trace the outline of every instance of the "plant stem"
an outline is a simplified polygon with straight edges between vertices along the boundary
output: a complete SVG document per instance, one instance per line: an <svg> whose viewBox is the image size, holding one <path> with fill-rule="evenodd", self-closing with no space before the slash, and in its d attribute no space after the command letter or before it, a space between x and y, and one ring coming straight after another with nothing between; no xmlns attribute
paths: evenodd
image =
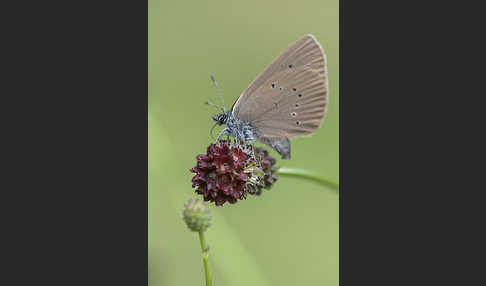
<svg viewBox="0 0 486 286"><path fill-rule="evenodd" d="M211 277L209 269L208 260L208 251L209 251L206 245L205 237L204 236L204 232L200 231L199 234L200 243L201 247L202 254L204 265L205 274L206 286L210 286L211 284Z"/></svg>
<svg viewBox="0 0 486 286"><path fill-rule="evenodd" d="M295 169L282 167L277 170L278 175L295 177L309 179L320 183L337 190L339 189L339 183L325 178L323 177L318 173L313 171L302 169Z"/></svg>

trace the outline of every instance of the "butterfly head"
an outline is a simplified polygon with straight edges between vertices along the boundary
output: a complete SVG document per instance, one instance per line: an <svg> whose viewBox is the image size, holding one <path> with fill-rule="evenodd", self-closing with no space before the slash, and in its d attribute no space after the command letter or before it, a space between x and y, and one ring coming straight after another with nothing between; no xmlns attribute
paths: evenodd
<svg viewBox="0 0 486 286"><path fill-rule="evenodd" d="M226 123L228 117L228 113L222 113L218 114L212 117L212 118L216 123L218 125L222 125Z"/></svg>

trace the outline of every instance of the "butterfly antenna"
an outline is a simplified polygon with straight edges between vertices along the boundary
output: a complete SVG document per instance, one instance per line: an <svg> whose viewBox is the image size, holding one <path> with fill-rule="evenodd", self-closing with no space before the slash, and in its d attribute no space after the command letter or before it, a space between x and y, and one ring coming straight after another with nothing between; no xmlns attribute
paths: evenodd
<svg viewBox="0 0 486 286"><path fill-rule="evenodd" d="M223 111L226 112L226 108L222 94L217 83L213 74L211 75L211 79L217 90L218 94L219 95L221 100L223 104Z"/></svg>
<svg viewBox="0 0 486 286"><path fill-rule="evenodd" d="M207 101L204 103L210 106L212 106L222 110L224 113L224 109L221 107L209 101Z"/></svg>

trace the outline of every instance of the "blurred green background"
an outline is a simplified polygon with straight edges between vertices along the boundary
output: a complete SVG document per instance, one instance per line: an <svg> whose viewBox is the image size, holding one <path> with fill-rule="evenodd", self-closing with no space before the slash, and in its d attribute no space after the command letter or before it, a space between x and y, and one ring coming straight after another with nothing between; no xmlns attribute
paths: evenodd
<svg viewBox="0 0 486 286"><path fill-rule="evenodd" d="M211 118L218 110L203 103L207 100L220 104L217 94L209 75L214 73L229 107L253 79L277 56L289 45L308 32L315 35L327 54L330 92L330 103L324 123L313 137L292 139L292 159L288 161L277 160L280 166L311 169L319 172L327 178L338 181L338 113L339 107L338 74L338 0L292 1L211 1L149 0L148 22L149 38L148 64L149 68L149 199L148 203L149 285L204 285L203 265L197 233L191 233L183 222L181 212L184 204L190 197L196 197L191 186L192 173L188 170L195 165L195 156L204 152L212 140L208 132L213 124ZM260 197L252 196L234 205L225 204L222 208L210 205L214 223L205 234L210 247L210 263L214 285L338 285L338 192L315 183L281 176L272 189L264 192ZM278 154L272 151L272 155L279 159ZM215 135L222 129L215 129Z"/></svg>

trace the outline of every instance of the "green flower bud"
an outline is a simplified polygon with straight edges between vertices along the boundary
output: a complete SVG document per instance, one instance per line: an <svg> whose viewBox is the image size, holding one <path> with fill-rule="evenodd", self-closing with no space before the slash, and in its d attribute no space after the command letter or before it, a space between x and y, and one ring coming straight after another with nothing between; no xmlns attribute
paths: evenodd
<svg viewBox="0 0 486 286"><path fill-rule="evenodd" d="M191 199L184 205L183 216L184 220L191 231L198 232L202 232L206 231L211 224L211 218L209 207L203 202L198 199Z"/></svg>

